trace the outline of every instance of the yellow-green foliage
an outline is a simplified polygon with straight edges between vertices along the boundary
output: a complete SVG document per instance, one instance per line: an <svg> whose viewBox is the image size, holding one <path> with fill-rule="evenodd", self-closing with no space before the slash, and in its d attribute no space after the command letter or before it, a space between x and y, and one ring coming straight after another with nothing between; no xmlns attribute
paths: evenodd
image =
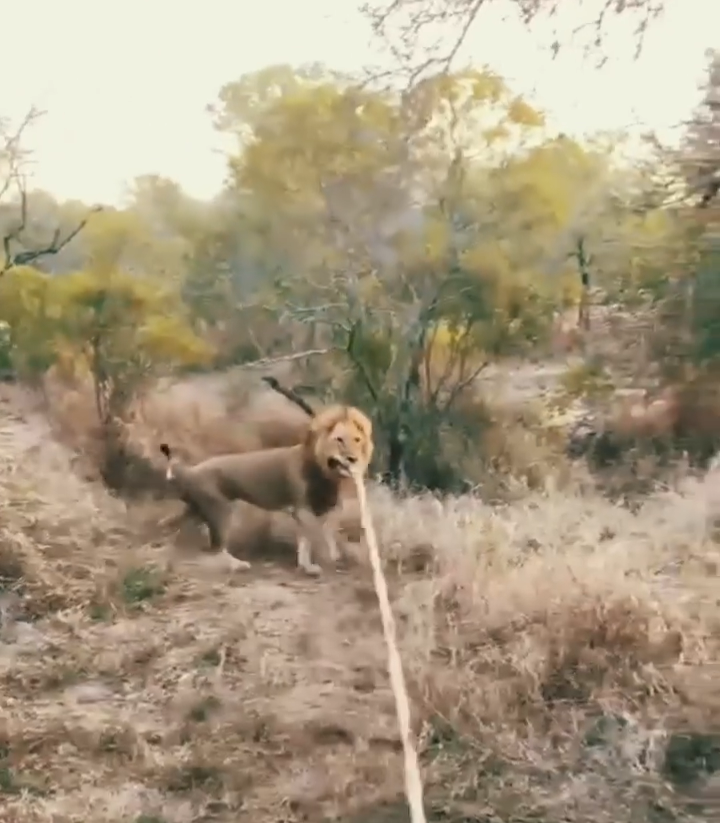
<svg viewBox="0 0 720 823"><path fill-rule="evenodd" d="M52 278L29 266L11 268L0 280L0 320L6 324L8 332L6 342L9 348L4 357L25 377L33 377L45 371L54 362L54 324L58 313L53 306L51 290Z"/></svg>
<svg viewBox="0 0 720 823"><path fill-rule="evenodd" d="M17 366L32 375L40 374L59 361L66 374L89 375L117 398L127 397L140 386L144 378L172 368L197 365L207 362L211 354L209 346L196 336L186 318L183 305L174 289L150 278L137 277L118 270L108 270L104 266L94 270L84 270L61 276L49 276L29 267L12 269L0 282L0 319L9 325L13 360Z"/></svg>
<svg viewBox="0 0 720 823"><path fill-rule="evenodd" d="M152 225L137 213L107 209L90 220L83 231L82 239L86 257L86 268L99 275L107 275L117 270L141 272L145 275L161 276L165 279L173 279L181 269L183 248L182 241L159 236L153 232Z"/></svg>
<svg viewBox="0 0 720 823"><path fill-rule="evenodd" d="M179 297L166 287L151 280L116 271L104 277L89 271L81 271L55 280L55 295L60 315L59 337L75 350L77 367L90 373L96 382L106 384L109 392L129 400L128 392L134 391L146 377L174 367L197 365L207 362L212 353L207 344L197 337L186 320Z"/></svg>

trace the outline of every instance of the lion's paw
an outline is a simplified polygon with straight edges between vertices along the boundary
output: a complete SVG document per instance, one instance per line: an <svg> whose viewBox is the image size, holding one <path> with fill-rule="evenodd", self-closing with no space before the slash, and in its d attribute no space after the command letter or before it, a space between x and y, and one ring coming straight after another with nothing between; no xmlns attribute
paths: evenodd
<svg viewBox="0 0 720 823"><path fill-rule="evenodd" d="M236 558L228 553L226 553L226 559L229 571L231 572L248 570L251 568L251 564L249 562Z"/></svg>
<svg viewBox="0 0 720 823"><path fill-rule="evenodd" d="M307 564L300 567L305 574L316 577L322 575L322 568L318 565L313 563Z"/></svg>

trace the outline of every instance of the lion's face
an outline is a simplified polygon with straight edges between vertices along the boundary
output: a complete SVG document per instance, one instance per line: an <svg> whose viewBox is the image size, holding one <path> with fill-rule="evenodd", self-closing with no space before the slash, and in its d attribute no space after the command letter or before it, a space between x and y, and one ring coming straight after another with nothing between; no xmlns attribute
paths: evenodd
<svg viewBox="0 0 720 823"><path fill-rule="evenodd" d="M358 410L352 407L335 407L321 411L314 419L309 432L310 438L309 443L313 451L313 457L325 474L330 477L350 477L355 473L362 476L368 468L373 452L372 425L369 419Z"/></svg>

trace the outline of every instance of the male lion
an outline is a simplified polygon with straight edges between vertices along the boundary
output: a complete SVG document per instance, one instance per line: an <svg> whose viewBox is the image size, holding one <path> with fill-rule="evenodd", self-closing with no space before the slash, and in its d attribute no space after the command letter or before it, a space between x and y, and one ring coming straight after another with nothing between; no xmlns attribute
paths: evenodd
<svg viewBox="0 0 720 823"><path fill-rule="evenodd" d="M289 510L299 528L297 547L297 566L308 574L317 575L322 571L310 558L310 543L322 535L327 543L333 562L339 558L337 543L326 522L322 519L339 505L344 488L353 483L353 473L363 477L373 454L372 423L360 410L347 406L332 406L321 411L312 420L302 444L239 454L212 457L192 467L188 467L172 457L168 444L162 443L159 448L168 460L167 478L174 482L187 508L178 518L189 514L203 521L209 529L211 548L225 554L232 569L248 569L250 564L232 557L228 550L228 536L234 500L242 500L268 511Z"/></svg>

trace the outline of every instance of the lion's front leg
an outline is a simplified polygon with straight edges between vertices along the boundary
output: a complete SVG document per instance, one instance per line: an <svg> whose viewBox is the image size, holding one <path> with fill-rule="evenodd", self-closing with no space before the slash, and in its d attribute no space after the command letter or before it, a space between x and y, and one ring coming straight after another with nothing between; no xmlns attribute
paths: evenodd
<svg viewBox="0 0 720 823"><path fill-rule="evenodd" d="M310 548L310 542L305 535L301 535L298 539L297 552L297 558L298 568L310 576L318 576L322 574L322 570L320 566L311 561Z"/></svg>
<svg viewBox="0 0 720 823"><path fill-rule="evenodd" d="M317 576L321 574L322 570L320 566L313 563L311 559L310 548L312 542L318 538L323 536L322 528L319 528L317 520L314 515L309 512L301 510L294 512L293 516L299 528L299 532L297 546L297 561L298 567L308 575Z"/></svg>
<svg viewBox="0 0 720 823"><path fill-rule="evenodd" d="M337 540L333 529L329 523L325 522L322 526L322 531L328 550L331 562L336 564L340 559L340 553Z"/></svg>

